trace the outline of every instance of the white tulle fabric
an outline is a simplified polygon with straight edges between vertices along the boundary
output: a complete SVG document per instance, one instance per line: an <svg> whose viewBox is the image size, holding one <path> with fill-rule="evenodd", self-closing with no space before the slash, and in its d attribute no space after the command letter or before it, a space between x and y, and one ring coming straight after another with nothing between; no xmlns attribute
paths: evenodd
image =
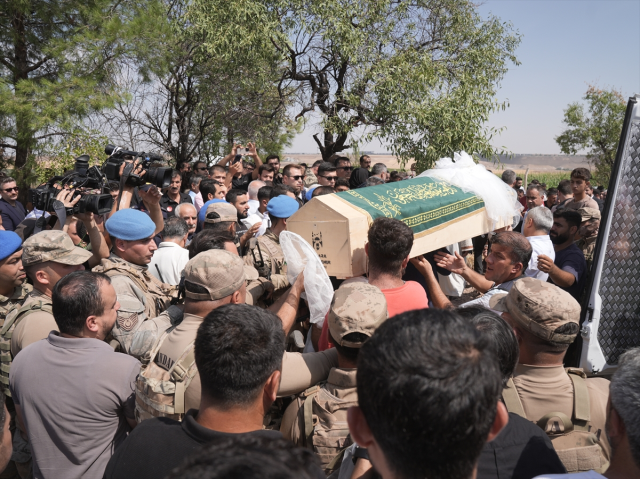
<svg viewBox="0 0 640 479"><path fill-rule="evenodd" d="M306 298L309 306L311 323L322 325L329 310L333 295L333 288L328 275L318 255L311 245L300 236L288 231L282 231L279 238L282 249L287 265L287 278L292 285L300 273L304 270L304 284L305 290L303 294Z"/></svg>
<svg viewBox="0 0 640 479"><path fill-rule="evenodd" d="M521 218L520 213L524 207L519 203L516 191L494 174L488 171L483 165L475 163L470 155L463 151L459 154L454 152L454 158L442 158L437 161L434 168L423 172L417 177L428 177L443 180L460 188L465 192L470 192L480 197L484 201L487 215L492 222L494 229L499 224L504 224L516 227Z"/></svg>

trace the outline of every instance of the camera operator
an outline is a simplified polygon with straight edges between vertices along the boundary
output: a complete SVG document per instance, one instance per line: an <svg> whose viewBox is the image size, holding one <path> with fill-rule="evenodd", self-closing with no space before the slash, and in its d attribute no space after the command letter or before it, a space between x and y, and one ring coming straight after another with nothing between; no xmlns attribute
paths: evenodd
<svg viewBox="0 0 640 479"><path fill-rule="evenodd" d="M118 344L121 351L139 358L148 352L163 332L182 317L182 312L177 306L169 308L172 297L177 293L177 288L159 281L148 272L148 265L157 247L153 240L157 230L157 226L146 213L132 209L122 209L110 216L105 225L106 229L110 236L113 247L111 255L94 268L94 272L101 272L109 276L116 291L118 300L121 305L115 325L110 335ZM140 191L146 204L159 212L159 194L157 188L153 187L146 192Z"/></svg>

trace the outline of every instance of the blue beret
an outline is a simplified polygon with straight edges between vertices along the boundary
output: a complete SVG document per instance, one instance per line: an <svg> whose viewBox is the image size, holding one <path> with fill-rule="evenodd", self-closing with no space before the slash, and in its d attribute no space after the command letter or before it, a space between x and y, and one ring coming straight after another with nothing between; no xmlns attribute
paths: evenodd
<svg viewBox="0 0 640 479"><path fill-rule="evenodd" d="M271 199L267 205L267 209L268 213L277 218L288 218L294 214L299 208L299 205L297 201L289 196L285 195L281 195Z"/></svg>
<svg viewBox="0 0 640 479"><path fill-rule="evenodd" d="M309 201L312 199L312 195L315 188L319 187L321 185L314 185L310 186L305 195L306 200Z"/></svg>
<svg viewBox="0 0 640 479"><path fill-rule="evenodd" d="M12 231L0 230L0 260L3 260L11 255L17 251L22 248L22 240L19 235Z"/></svg>
<svg viewBox="0 0 640 479"><path fill-rule="evenodd" d="M147 214L141 211L133 209L124 209L117 212L108 219L105 224L105 228L110 235L123 240L134 241L149 238L154 234L156 228L155 224Z"/></svg>
<svg viewBox="0 0 640 479"><path fill-rule="evenodd" d="M198 219L200 222L204 222L206 214L207 209L210 204L218 203L221 202L226 203L226 201L222 199L214 199L208 201L204 203L198 214Z"/></svg>

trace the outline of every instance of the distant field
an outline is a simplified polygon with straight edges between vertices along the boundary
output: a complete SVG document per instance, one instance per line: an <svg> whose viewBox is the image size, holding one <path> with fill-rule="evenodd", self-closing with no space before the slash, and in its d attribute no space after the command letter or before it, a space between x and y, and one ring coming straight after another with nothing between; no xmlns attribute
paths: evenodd
<svg viewBox="0 0 640 479"><path fill-rule="evenodd" d="M570 178L570 171L555 172L545 171L531 171L530 169L527 179L529 183L534 179L546 184L548 188L553 187L557 187L560 181ZM518 176L524 179L525 177L525 171L519 170L514 170ZM497 176L501 176L502 172L496 172Z"/></svg>

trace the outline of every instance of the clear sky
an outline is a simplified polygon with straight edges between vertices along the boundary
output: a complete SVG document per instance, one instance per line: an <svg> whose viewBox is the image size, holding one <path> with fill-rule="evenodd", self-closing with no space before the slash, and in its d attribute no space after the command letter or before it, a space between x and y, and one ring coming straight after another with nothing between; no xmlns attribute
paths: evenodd
<svg viewBox="0 0 640 479"><path fill-rule="evenodd" d="M497 146L502 146L514 153L533 153L552 154L561 152L554 139L563 129L563 111L569 103L581 100L590 83L605 88L613 87L619 90L626 98L640 92L640 0L488 0L479 7L480 13L485 16L492 14L511 23L523 38L516 54L521 64L511 67L501 83L498 95L499 100L509 100L510 106L507 110L493 115L488 124L495 127L506 126L506 131L493 142ZM304 132L297 136L287 151L303 153L317 153L318 149L311 135L319 130L309 124ZM362 146L364 150L385 151L385 147L377 143Z"/></svg>

